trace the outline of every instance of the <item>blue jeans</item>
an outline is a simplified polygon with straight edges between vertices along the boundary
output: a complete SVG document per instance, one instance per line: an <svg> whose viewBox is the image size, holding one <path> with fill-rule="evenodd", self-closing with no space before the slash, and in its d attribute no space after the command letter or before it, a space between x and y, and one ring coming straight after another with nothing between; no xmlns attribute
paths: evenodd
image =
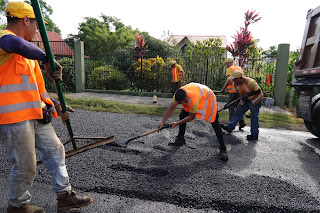
<svg viewBox="0 0 320 213"><path fill-rule="evenodd" d="M0 125L0 139L4 144L6 148L7 158L12 165L10 181L9 203L15 207L19 207L31 201L31 195L28 191L32 185L35 177L37 164L35 147L41 152L41 157L42 161L48 170L52 177L52 181L53 191L57 194L62 194L70 191L71 187L65 164L65 150L63 145L57 136L51 124L42 124L35 120L28 120L22 122L10 124L4 124Z"/></svg>
<svg viewBox="0 0 320 213"><path fill-rule="evenodd" d="M229 112L229 121L230 121L236 110L238 106L239 102L238 100L237 102L229 106L228 110ZM237 99L239 97L239 93L229 93L229 97L228 102L232 102L230 101ZM241 122L244 123L244 118L242 117L239 121L239 125Z"/></svg>
<svg viewBox="0 0 320 213"><path fill-rule="evenodd" d="M239 105L234 114L226 126L227 129L233 130L235 127L238 121L240 121L243 117L243 116L250 108L251 116L250 114L251 122L251 134L258 134L259 132L259 110L261 106L261 102L255 105L249 100L247 100L244 105Z"/></svg>

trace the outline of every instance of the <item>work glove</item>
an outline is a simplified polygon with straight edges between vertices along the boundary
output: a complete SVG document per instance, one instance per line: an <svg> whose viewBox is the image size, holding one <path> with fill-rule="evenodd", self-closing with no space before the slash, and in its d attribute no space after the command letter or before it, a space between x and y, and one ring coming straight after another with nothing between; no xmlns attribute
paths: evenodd
<svg viewBox="0 0 320 213"><path fill-rule="evenodd" d="M62 69L63 69L61 65L54 59L54 60L56 67L56 71L54 72L52 72L52 70L50 66L50 63L48 62L44 64L44 67L45 73L49 79L53 80L56 79L60 80L62 83Z"/></svg>
<svg viewBox="0 0 320 213"><path fill-rule="evenodd" d="M58 114L61 118L63 122L63 124L65 124L65 120L68 120L70 116L70 113L68 112L75 112L75 110L71 107L67 105L66 104L67 111L63 113L62 110L61 104L56 104L55 107Z"/></svg>

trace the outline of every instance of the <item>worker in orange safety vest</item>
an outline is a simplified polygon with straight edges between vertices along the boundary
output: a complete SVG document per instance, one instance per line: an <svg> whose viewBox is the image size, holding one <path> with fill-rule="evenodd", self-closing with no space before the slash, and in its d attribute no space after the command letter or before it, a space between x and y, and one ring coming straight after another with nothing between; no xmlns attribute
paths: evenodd
<svg viewBox="0 0 320 213"><path fill-rule="evenodd" d="M217 100L215 95L211 89L204 85L197 83L190 83L177 90L174 96L171 104L167 110L158 128L161 129L165 123L167 119L171 116L174 110L178 104L182 104L183 108L179 116L180 120L181 121L169 123L173 128L179 125L179 132L177 137L174 143L169 143L169 145L176 146L181 146L185 144L185 140L184 136L186 127L186 123L198 118L205 121L210 122L215 132L219 142L220 146L219 145L220 151L219 156L221 160L227 161L228 157L226 147L224 141L223 134L219 122L218 118L217 105Z"/></svg>
<svg viewBox="0 0 320 213"><path fill-rule="evenodd" d="M7 213L26 212L45 212L44 208L30 205L31 197L29 192L36 174L37 163L36 158L36 147L41 153L42 161L47 168L52 177L52 189L57 195L58 211L64 211L73 208L78 208L92 203L91 197L80 197L72 190L65 164L65 150L63 145L57 136L50 122L52 116L56 118L59 116L64 120L69 119L69 112L62 113L60 104L54 104L57 102L50 98L46 90L44 81L38 61L43 62L46 75L51 79L55 79L62 80L62 68L60 64L55 61L57 70L52 73L46 54L38 47L30 42L37 30L37 21L32 6L24 2L9 2L4 13L7 17L7 26L5 30L0 30L0 139L6 148L7 158L12 165L10 180L9 199Z"/></svg>
<svg viewBox="0 0 320 213"><path fill-rule="evenodd" d="M247 77L243 77L243 72L239 71L234 71L231 75L229 79L234 81L233 86L236 92L238 92L241 98L240 103L233 116L225 127L223 124L221 127L228 132L231 133L235 127L237 123L250 108L251 127L250 134L246 136L248 141L258 140L259 128L259 110L261 106L261 101L263 97L263 93L261 89L258 85L255 80Z"/></svg>
<svg viewBox="0 0 320 213"><path fill-rule="evenodd" d="M185 73L184 72L181 66L182 65L177 64L176 61L171 61L170 60L169 65L172 69L172 76L171 91L172 95L182 86L182 82L184 78Z"/></svg>
<svg viewBox="0 0 320 213"><path fill-rule="evenodd" d="M224 86L221 91L223 94L228 88L229 98L228 103L230 103L232 99L233 100L237 99L239 97L239 93L236 92L233 88L233 81L229 79L229 78L233 72L238 70L243 72L242 68L240 66L236 66L234 63L234 62L233 58L227 58L225 62L223 63L227 65L226 75L227 79ZM234 104L230 105L228 109L229 113L229 120L231 119L234 114L239 102L235 102ZM246 125L243 117L239 122L239 127L240 131L243 127L247 126Z"/></svg>

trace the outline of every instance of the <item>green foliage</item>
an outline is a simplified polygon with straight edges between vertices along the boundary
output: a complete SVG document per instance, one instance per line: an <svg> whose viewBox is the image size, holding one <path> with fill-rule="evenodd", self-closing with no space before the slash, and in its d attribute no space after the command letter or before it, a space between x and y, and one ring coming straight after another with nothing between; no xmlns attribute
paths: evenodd
<svg viewBox="0 0 320 213"><path fill-rule="evenodd" d="M225 70L223 62L225 57L223 56L226 52L225 48L221 48L222 43L221 39L209 39L201 42L197 41L197 43L192 45L193 46L188 46L185 56L184 61L186 77L186 82L196 82L204 84L212 88L222 88L225 81L225 77L224 70Z"/></svg>
<svg viewBox="0 0 320 213"><path fill-rule="evenodd" d="M142 63L142 72L141 69L141 59L140 59L133 64L133 65L135 72L136 81L134 86L137 88L142 89L145 91L150 92L157 91L166 91L170 89L169 85L168 76L168 70L172 69L168 69L169 65L164 62L163 58L162 58L158 56L158 57L145 60L143 58Z"/></svg>
<svg viewBox="0 0 320 213"><path fill-rule="evenodd" d="M297 50L295 51L290 53L289 57L288 68L287 76L287 80L286 85L287 83L286 92L286 97L285 102L286 106L289 106L290 95L291 93L291 88L290 84L291 84L294 71L295 67L295 63L299 58L299 50ZM293 96L293 103L291 103L295 106L298 100L299 94L300 93L296 90L295 89Z"/></svg>
<svg viewBox="0 0 320 213"><path fill-rule="evenodd" d="M8 0L0 0L0 15L4 15L5 10L7 3L8 5Z"/></svg>
<svg viewBox="0 0 320 213"><path fill-rule="evenodd" d="M276 58L277 56L278 51L276 47L277 46L270 46L270 48L268 50L262 51L261 56L264 58Z"/></svg>
<svg viewBox="0 0 320 213"><path fill-rule="evenodd" d="M88 77L89 83L88 87L93 89L108 90L120 90L127 89L129 84L129 82L125 75L117 70L118 69L110 65L103 65L105 66L101 66L94 68L94 69L89 75Z"/></svg>
<svg viewBox="0 0 320 213"><path fill-rule="evenodd" d="M74 64L74 60L73 58L69 58L65 57L60 60L58 60L58 61L63 68L63 82L61 82L61 86L63 91L67 91L71 92L75 91L75 75ZM52 81L44 75L43 73L44 77L46 88L48 91L55 91L55 87L53 81Z"/></svg>

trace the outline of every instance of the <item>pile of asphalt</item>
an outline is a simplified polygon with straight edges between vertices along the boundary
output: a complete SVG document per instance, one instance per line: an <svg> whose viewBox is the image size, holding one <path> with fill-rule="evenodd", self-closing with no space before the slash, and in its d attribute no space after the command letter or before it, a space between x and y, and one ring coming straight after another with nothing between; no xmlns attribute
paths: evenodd
<svg viewBox="0 0 320 213"><path fill-rule="evenodd" d="M85 192L93 192L102 194L115 195L128 198L136 198L148 201L157 201L177 205L184 208L213 210L231 212L292 212L315 211L320 210L318 201L309 194L289 182L277 178L255 174L244 176L238 175L237 171L245 170L255 156L254 145L246 150L246 154L237 163L236 167L232 166L227 162L218 159L218 142L210 124L199 120L187 124L186 137L187 146L177 148L168 146L168 142L173 142L178 132L178 128L168 129L131 141L127 147L122 147L127 139L149 131L157 127L162 118L153 116L130 115L111 113L77 110L70 119L72 128L75 136L86 137L105 137L114 136L116 142L83 152L77 155L67 158L67 166L71 182L75 189ZM52 122L60 140L65 143L69 138L67 130L59 119ZM226 133L225 138L228 149L239 146L243 146L244 141ZM38 170L36 182L50 184L51 179L45 168L41 166ZM0 170L1 174L8 174L10 168L8 164L4 163ZM84 145L92 140L77 141L77 145ZM71 144L66 144L66 150L72 149ZM5 162L5 154L1 156L0 161ZM179 119L172 117L169 122ZM0 151L4 151L2 146Z"/></svg>

